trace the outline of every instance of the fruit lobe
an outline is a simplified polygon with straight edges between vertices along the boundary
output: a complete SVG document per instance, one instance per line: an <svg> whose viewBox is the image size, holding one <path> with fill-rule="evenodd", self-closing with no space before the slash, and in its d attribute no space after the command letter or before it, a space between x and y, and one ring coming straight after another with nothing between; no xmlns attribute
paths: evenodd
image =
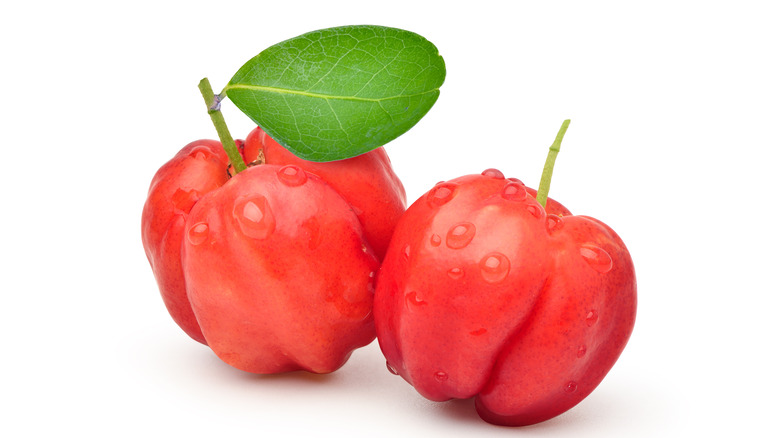
<svg viewBox="0 0 780 438"><path fill-rule="evenodd" d="M350 206L340 195L321 179L296 167L266 164L251 167L235 176L221 188L206 195L196 204L187 220L186 228L193 231L207 227L207 238L185 239L183 257L188 295L209 346L221 359L237 368L254 373L275 373L301 369L317 373L331 372L342 366L354 349L366 345L374 339L372 309L374 274L380 266L377 257L367 248L361 225Z"/></svg>
<svg viewBox="0 0 780 438"><path fill-rule="evenodd" d="M574 406L596 387L619 356L632 330L636 306L636 283L630 257L619 237L603 223L583 216L574 216L562 205L548 198L546 210L535 200L536 192L492 169L480 175L471 175L438 184L413 204L399 222L379 274L374 308L378 340L390 367L430 400L476 397L477 411L486 421L508 425L529 424L546 420Z"/></svg>
<svg viewBox="0 0 780 438"><path fill-rule="evenodd" d="M228 163L228 159L219 141L211 140L197 140L187 145L157 171L151 183L142 214L142 239L145 251L159 287L165 305L175 322L191 337L201 343L206 343L187 297L181 260L181 247L186 219L192 208L203 195L222 186L229 178L225 170Z"/></svg>

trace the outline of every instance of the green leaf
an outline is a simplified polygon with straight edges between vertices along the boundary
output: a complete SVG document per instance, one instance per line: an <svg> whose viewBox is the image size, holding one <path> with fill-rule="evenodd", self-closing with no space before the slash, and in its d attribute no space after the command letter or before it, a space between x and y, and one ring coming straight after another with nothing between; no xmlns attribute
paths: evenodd
<svg viewBox="0 0 780 438"><path fill-rule="evenodd" d="M333 161L356 156L388 143L413 127L429 110L437 99L446 74L444 61L433 44L419 35L408 31L385 27L364 25L339 27L310 32L272 46L253 58L238 70L224 90L233 103L278 142L300 157L312 161Z"/></svg>

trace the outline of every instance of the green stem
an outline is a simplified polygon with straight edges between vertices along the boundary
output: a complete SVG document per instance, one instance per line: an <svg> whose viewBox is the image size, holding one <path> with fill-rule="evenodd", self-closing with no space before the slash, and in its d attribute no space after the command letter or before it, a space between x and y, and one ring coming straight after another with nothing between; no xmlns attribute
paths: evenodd
<svg viewBox="0 0 780 438"><path fill-rule="evenodd" d="M246 169L246 166L230 133L224 118L219 108L221 100L220 96L215 95L210 83L207 78L203 78L200 82L198 87L208 108L208 112L215 127L224 149L236 173Z"/></svg>
<svg viewBox="0 0 780 438"><path fill-rule="evenodd" d="M548 155L545 163L542 175L537 194L537 201L545 208L547 200L555 162L557 155L560 150L561 143L570 123L570 119L566 119L563 123L557 135L555 140L549 149Z"/></svg>

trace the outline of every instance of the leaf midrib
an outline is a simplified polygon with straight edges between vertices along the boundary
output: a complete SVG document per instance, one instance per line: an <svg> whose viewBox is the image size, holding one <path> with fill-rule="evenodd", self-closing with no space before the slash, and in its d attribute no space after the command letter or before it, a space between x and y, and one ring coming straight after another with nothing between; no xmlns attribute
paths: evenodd
<svg viewBox="0 0 780 438"><path fill-rule="evenodd" d="M340 100L362 102L380 102L394 99L421 96L440 90L436 88L422 92L413 94L407 94L377 98L369 98L353 96L345 96L333 95L281 88L246 84L232 84L225 87L224 92L234 89L239 89L261 91L286 95L294 95L325 99L326 100Z"/></svg>

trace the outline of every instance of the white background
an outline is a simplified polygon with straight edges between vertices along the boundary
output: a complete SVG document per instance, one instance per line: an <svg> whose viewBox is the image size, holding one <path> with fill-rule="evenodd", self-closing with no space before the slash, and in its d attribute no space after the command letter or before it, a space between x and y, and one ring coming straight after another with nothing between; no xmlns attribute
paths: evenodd
<svg viewBox="0 0 780 438"><path fill-rule="evenodd" d="M631 437L698 436L719 432L751 436L777 436L778 401L778 245L778 161L780 12L775 1L530 2L316 1L74 2L5 2L0 8L2 167L2 243L0 325L2 338L0 436L59 436L68 431L84 436L481 436ZM262 377L234 370L182 333L167 315L140 243L140 213L153 172L189 141L216 136L196 86L204 75L219 89L244 62L268 46L312 30L346 24L378 24L416 31L437 44L449 71L438 103L416 127L386 147L412 202L438 181L495 167L536 187L547 150L563 119L573 119L556 166L551 195L576 213L597 217L616 229L631 250L638 275L639 309L635 331L623 355L599 388L576 408L553 420L523 429L495 427L480 421L469 402L430 403L403 381L387 372L377 343L356 352L345 368L325 377L301 373ZM244 137L253 125L228 102L223 108L234 137Z"/></svg>

